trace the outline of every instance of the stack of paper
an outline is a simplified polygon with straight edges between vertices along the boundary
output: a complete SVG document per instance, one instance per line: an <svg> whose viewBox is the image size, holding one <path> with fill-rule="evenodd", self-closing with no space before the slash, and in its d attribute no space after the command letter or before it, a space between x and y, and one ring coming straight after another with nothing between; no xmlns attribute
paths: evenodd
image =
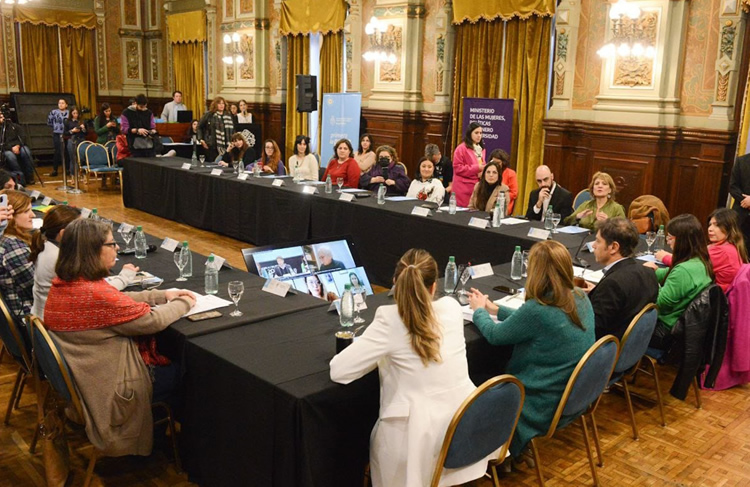
<svg viewBox="0 0 750 487"><path fill-rule="evenodd" d="M469 305L464 305L466 306L462 306L463 316L466 321L474 322L473 321L473 316L474 310L471 309ZM490 316L496 324L497 323L500 322L494 316L490 315Z"/></svg>
<svg viewBox="0 0 750 487"><path fill-rule="evenodd" d="M583 277L585 280L596 284L602 279L604 274L602 270L594 271L586 270L583 268L577 266L573 266L574 276L577 277Z"/></svg>
<svg viewBox="0 0 750 487"><path fill-rule="evenodd" d="M494 301L494 304L507 308L515 310L519 309L525 302L525 293L521 292L514 295L510 295L498 300Z"/></svg>
<svg viewBox="0 0 750 487"><path fill-rule="evenodd" d="M202 295L195 293L197 300L196 305L187 313L182 316L189 316L195 314L220 308L229 306L233 304L231 301L217 297L216 295Z"/></svg>

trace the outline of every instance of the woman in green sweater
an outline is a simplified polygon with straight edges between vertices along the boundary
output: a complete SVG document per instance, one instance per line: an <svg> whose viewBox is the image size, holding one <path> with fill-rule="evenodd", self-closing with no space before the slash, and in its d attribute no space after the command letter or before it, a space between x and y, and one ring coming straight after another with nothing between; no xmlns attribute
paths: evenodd
<svg viewBox="0 0 750 487"><path fill-rule="evenodd" d="M516 376L525 385L526 397L520 419L510 449L512 456L518 457L532 438L546 434L568 380L578 362L595 341L594 315L591 304L584 292L574 287L572 263L569 251L560 242L548 240L535 244L530 251L525 302L517 311L497 307L484 295L473 288L470 297L470 306L474 309L473 322L492 345L515 345L507 372ZM495 323L489 314L496 314L501 323Z"/></svg>
<svg viewBox="0 0 750 487"><path fill-rule="evenodd" d="M564 222L567 226L577 224L581 227L594 231L598 221L603 221L609 218L626 216L623 206L615 202L616 186L612 178L609 174L602 172L597 172L593 176L590 184L588 190L592 197L592 199L581 204L573 212Z"/></svg>
<svg viewBox="0 0 750 487"><path fill-rule="evenodd" d="M112 115L112 111L110 105L107 103L102 103L101 110L98 116L94 120L94 128L97 135L97 143L103 145L110 140L114 140L119 133L120 129L118 122Z"/></svg>
<svg viewBox="0 0 750 487"><path fill-rule="evenodd" d="M667 225L667 242L673 249L671 266L667 268L659 268L653 263L648 262L643 265L655 269L660 288L657 301L658 313L658 321L650 343L651 348L668 349L671 343L671 332L675 324L688 306L714 279L713 269L708 253L706 238L700 223L694 215L682 214L671 220Z"/></svg>

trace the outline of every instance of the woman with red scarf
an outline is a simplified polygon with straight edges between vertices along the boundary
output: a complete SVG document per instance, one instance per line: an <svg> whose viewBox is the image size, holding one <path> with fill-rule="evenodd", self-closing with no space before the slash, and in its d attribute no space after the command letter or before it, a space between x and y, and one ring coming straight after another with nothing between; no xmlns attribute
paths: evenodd
<svg viewBox="0 0 750 487"><path fill-rule="evenodd" d="M195 304L195 296L186 290L122 293L103 280L115 264L118 247L107 224L89 219L79 219L69 224L62 238L55 272L57 276L52 282L45 308L45 325L52 332L70 368L82 402L87 435L92 444L106 456L150 455L153 443L152 396L160 401L174 385L175 366L157 352L153 334L164 329L189 311Z"/></svg>

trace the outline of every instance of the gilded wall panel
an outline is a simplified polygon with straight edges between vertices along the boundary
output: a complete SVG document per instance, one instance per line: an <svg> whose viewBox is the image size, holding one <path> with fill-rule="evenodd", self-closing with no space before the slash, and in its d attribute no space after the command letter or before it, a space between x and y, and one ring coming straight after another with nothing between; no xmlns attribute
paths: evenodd
<svg viewBox="0 0 750 487"><path fill-rule="evenodd" d="M715 66L719 40L719 17L721 0L691 0L690 5L690 10L686 38L686 46L681 88L681 110L683 114L691 115L706 116L710 114L714 93L716 70Z"/></svg>
<svg viewBox="0 0 750 487"><path fill-rule="evenodd" d="M601 70L601 60L596 51L604 44L605 36L605 31L603 27L607 22L607 3L596 0L582 0L578 37L578 46L576 54L575 74L573 88L573 107L577 109L591 109L596 101L596 97L599 93Z"/></svg>

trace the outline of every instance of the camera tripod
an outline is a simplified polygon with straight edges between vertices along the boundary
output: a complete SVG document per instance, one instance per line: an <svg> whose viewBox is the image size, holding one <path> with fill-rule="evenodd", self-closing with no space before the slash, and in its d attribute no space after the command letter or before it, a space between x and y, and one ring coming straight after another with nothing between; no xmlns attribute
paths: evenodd
<svg viewBox="0 0 750 487"><path fill-rule="evenodd" d="M72 160L70 161L74 170L74 186L72 187L67 185L67 167L65 155L67 149L63 134L59 134L63 153L62 158L63 185L55 189L70 194L82 194L84 191L79 188L78 170L79 166L78 161L74 160L78 157L77 148Z"/></svg>

